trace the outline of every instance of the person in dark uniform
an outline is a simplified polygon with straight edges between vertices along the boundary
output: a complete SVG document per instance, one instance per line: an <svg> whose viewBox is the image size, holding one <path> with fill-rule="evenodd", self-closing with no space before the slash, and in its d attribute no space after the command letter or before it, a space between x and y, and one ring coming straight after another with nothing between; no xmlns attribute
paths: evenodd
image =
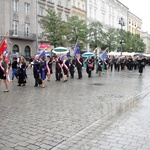
<svg viewBox="0 0 150 150"><path fill-rule="evenodd" d="M17 66L18 62L17 64L17 58L15 58L17 57L13 58L13 61L11 65L12 69L12 82L14 79L15 76L18 80L17 73Z"/></svg>
<svg viewBox="0 0 150 150"><path fill-rule="evenodd" d="M45 86L45 82L47 70L46 69L46 64L45 57L41 57L43 58L40 58L40 76L42 80L42 84L41 87L44 88Z"/></svg>
<svg viewBox="0 0 150 150"><path fill-rule="evenodd" d="M138 60L139 64L139 74L142 75L144 66L145 66L145 62L144 58L140 57Z"/></svg>
<svg viewBox="0 0 150 150"><path fill-rule="evenodd" d="M51 76L52 72L53 74L52 67L53 60L51 56L47 56L47 63L49 71L47 72L47 76L48 80L46 81L50 81Z"/></svg>
<svg viewBox="0 0 150 150"><path fill-rule="evenodd" d="M91 57L88 57L86 64L87 63L86 73L87 72L89 79L91 76L91 75L94 65L92 60Z"/></svg>
<svg viewBox="0 0 150 150"><path fill-rule="evenodd" d="M74 77L75 70L76 62L75 56L72 56L70 62L69 71L70 69L70 75L73 80Z"/></svg>
<svg viewBox="0 0 150 150"><path fill-rule="evenodd" d="M38 58L38 55L36 55L33 62L31 62L31 64L33 67L33 73L35 81L35 83L34 87L36 87L41 84L41 83L40 79L41 81L40 76L40 62Z"/></svg>
<svg viewBox="0 0 150 150"><path fill-rule="evenodd" d="M64 76L64 82L68 81L67 80L67 78L69 74L69 61L66 55L65 57L64 55L64 59L62 65Z"/></svg>
<svg viewBox="0 0 150 150"><path fill-rule="evenodd" d="M5 85L5 88L7 88L3 91L5 92L9 92L8 86L7 75L7 64L5 58L4 54L3 56L2 54L0 57L0 83L2 79L3 80Z"/></svg>
<svg viewBox="0 0 150 150"><path fill-rule="evenodd" d="M76 60L76 65L78 73L78 79L81 79L82 77L82 72L83 62L83 58L79 55L81 54L78 54Z"/></svg>
<svg viewBox="0 0 150 150"><path fill-rule="evenodd" d="M17 73L18 71L18 86L21 86L22 83L24 87L26 83L27 74L26 73L26 62L25 58L21 56L19 61L18 68Z"/></svg>
<svg viewBox="0 0 150 150"><path fill-rule="evenodd" d="M60 78L61 80L63 70L62 69L62 61L59 55L58 54L55 58L56 65L55 68L55 74L56 80L54 81L60 81Z"/></svg>

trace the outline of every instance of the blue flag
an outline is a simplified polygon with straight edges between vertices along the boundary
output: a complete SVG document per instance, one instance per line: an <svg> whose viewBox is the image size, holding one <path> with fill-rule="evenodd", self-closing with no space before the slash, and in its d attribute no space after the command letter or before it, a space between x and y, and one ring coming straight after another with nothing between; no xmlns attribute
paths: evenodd
<svg viewBox="0 0 150 150"><path fill-rule="evenodd" d="M108 52L104 51L101 56L101 59L104 60L105 56L106 58L107 53Z"/></svg>
<svg viewBox="0 0 150 150"><path fill-rule="evenodd" d="M39 55L39 59L45 57L45 51L42 51Z"/></svg>
<svg viewBox="0 0 150 150"><path fill-rule="evenodd" d="M80 53L80 51L79 46L77 41L74 49L74 55L76 55Z"/></svg>

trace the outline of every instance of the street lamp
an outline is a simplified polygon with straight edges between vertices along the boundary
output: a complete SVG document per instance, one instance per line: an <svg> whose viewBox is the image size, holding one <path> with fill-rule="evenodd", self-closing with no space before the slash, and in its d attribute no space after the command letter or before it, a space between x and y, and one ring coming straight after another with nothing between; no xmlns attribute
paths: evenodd
<svg viewBox="0 0 150 150"><path fill-rule="evenodd" d="M123 18L122 17L119 19L119 23L117 23L121 25L121 38L120 42L121 46L121 56L122 54L122 46L123 42L122 29L124 25L125 27L125 22Z"/></svg>

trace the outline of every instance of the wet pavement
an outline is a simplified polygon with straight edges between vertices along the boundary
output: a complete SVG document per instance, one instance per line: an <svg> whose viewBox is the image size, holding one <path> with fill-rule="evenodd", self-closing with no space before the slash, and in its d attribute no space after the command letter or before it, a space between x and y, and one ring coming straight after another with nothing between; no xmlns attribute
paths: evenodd
<svg viewBox="0 0 150 150"><path fill-rule="evenodd" d="M143 76L139 76L138 71L127 71L117 72L108 70L105 74L100 77L93 72L92 78L89 78L83 69L83 79L79 80L77 78L77 72L74 79L68 79L68 82L55 82L54 73L50 82L46 82L46 88L34 87L34 83L32 71L28 69L28 78L26 86L17 87L17 82L16 80L9 85L10 93L3 93L4 85L1 85L0 94L0 150L119 150L146 150L150 149L150 135L149 131L150 121L150 106L149 101L150 81L149 77L150 71L150 67L147 66L144 70Z"/></svg>

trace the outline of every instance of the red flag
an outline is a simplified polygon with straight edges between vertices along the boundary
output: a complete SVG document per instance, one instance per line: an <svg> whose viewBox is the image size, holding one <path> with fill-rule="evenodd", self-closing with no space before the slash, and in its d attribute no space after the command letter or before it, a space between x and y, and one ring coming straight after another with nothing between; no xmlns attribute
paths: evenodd
<svg viewBox="0 0 150 150"><path fill-rule="evenodd" d="M2 55L4 51L8 49L6 37L5 39L5 36L0 45L0 55Z"/></svg>

